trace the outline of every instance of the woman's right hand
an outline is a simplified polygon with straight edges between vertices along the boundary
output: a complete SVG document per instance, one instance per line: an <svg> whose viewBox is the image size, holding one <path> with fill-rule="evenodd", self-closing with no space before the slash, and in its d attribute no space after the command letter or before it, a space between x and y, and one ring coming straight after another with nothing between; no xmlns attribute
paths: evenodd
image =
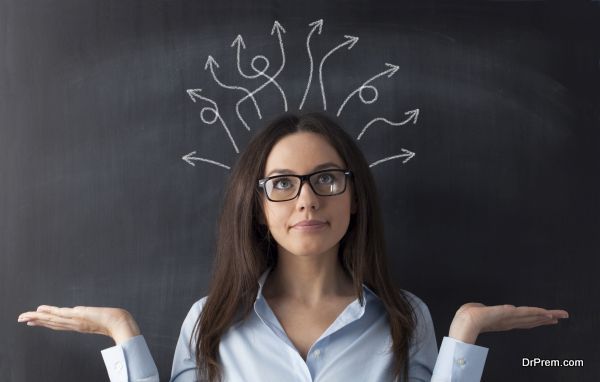
<svg viewBox="0 0 600 382"><path fill-rule="evenodd" d="M126 310L118 308L77 306L73 308L61 308L52 306L40 305L35 312L24 312L18 317L18 322L26 322L30 326L37 326L46 327L55 330L64 330L85 333L99 334L111 337L117 345L131 338L140 334L139 328L132 315Z"/></svg>

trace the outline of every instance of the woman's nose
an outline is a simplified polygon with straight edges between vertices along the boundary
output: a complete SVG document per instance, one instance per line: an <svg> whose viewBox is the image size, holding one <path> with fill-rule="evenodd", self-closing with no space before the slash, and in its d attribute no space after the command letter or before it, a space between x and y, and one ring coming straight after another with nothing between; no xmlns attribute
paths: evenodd
<svg viewBox="0 0 600 382"><path fill-rule="evenodd" d="M300 192L298 198L297 204L298 208L311 207L318 208L319 204L319 199L318 195L314 193L312 189L308 180L304 180L300 186Z"/></svg>

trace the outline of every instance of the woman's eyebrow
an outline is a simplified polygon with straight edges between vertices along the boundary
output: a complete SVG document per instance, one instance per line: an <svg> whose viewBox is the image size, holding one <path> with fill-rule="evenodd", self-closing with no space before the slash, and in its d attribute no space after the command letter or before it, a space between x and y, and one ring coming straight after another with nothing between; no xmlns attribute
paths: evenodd
<svg viewBox="0 0 600 382"><path fill-rule="evenodd" d="M324 168L331 168L329 167L341 168L339 165L332 162L329 162L318 165L311 171L317 171ZM271 171L265 176L270 176L275 173L293 173L293 171L288 169L275 169Z"/></svg>

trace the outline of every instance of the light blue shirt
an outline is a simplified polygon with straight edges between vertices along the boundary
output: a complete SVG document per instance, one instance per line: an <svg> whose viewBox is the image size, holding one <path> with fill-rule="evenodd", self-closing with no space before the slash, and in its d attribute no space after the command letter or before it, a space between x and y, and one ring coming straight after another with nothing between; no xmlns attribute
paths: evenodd
<svg viewBox="0 0 600 382"><path fill-rule="evenodd" d="M373 381L378 382L393 381L391 370L393 358L390 331L385 308L378 296L363 283L364 305L360 304L358 298L348 305L310 348L305 361L290 340L262 294L262 288L271 268L259 277L259 288L254 305L254 311L248 319L234 325L222 336L219 347L219 354L224 372L224 382L282 382L304 382ZM438 355L438 351L432 319L426 304L412 293L406 292L417 316L416 334L409 350L409 382L473 382L480 381L487 355L488 349L480 346L461 342L450 337L444 337ZM101 351L111 382L159 382L158 372L144 338L141 334L121 344ZM188 346L195 322L206 300L205 296L192 306L183 323L175 351L170 382L197 382L196 374L195 351Z"/></svg>

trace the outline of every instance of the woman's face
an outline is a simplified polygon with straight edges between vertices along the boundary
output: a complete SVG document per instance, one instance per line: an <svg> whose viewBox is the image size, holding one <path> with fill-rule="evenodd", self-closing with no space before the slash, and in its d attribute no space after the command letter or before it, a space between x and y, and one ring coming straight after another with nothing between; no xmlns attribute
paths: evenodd
<svg viewBox="0 0 600 382"><path fill-rule="evenodd" d="M300 194L296 199L280 202L269 201L263 193L263 205L268 227L272 236L278 244L279 253L286 251L297 256L307 256L316 255L332 250L337 251L339 242L346 232L349 224L351 214L355 208L352 198L351 184L348 178L345 191L341 194L330 196L320 196L315 194L307 181L303 183ZM308 174L318 170L335 168L346 169L345 164L336 151L321 135L310 132L298 132L286 136L279 140L273 147L267 158L264 177L275 175L291 174L300 175ZM324 221L325 225L321 229L311 231L303 230L293 226L302 220L317 220ZM314 169L318 166L327 163L332 163L324 168ZM272 172L276 169L286 169L290 171Z"/></svg>

